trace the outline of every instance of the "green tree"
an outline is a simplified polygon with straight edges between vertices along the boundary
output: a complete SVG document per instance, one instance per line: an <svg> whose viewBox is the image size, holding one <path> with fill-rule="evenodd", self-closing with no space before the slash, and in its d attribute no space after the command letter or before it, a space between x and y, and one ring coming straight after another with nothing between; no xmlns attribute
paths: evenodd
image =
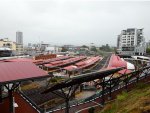
<svg viewBox="0 0 150 113"><path fill-rule="evenodd" d="M62 47L62 48L61 52L65 52L69 50L65 47Z"/></svg>
<svg viewBox="0 0 150 113"><path fill-rule="evenodd" d="M92 46L90 50L96 52L97 52L97 50L95 46Z"/></svg>
<svg viewBox="0 0 150 113"><path fill-rule="evenodd" d="M80 46L83 48L90 48L88 46L84 45Z"/></svg>
<svg viewBox="0 0 150 113"><path fill-rule="evenodd" d="M147 54L150 54L150 48L147 48L146 51Z"/></svg>
<svg viewBox="0 0 150 113"><path fill-rule="evenodd" d="M102 45L99 49L103 51L110 52L114 51L114 48L112 48L108 45L110 44L105 44L107 45Z"/></svg>

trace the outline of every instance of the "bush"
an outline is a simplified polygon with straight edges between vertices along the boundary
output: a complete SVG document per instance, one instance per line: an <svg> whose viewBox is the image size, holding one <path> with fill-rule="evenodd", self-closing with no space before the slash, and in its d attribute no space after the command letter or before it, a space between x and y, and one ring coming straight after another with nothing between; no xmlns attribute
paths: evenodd
<svg viewBox="0 0 150 113"><path fill-rule="evenodd" d="M137 89L142 89L146 87L148 85L143 83L139 83L136 85Z"/></svg>
<svg viewBox="0 0 150 113"><path fill-rule="evenodd" d="M55 83L57 82L57 78L52 78L51 77L50 82Z"/></svg>
<svg viewBox="0 0 150 113"><path fill-rule="evenodd" d="M128 95L128 93L124 91L123 90L122 94L121 94L117 96L117 100L121 101L126 99Z"/></svg>

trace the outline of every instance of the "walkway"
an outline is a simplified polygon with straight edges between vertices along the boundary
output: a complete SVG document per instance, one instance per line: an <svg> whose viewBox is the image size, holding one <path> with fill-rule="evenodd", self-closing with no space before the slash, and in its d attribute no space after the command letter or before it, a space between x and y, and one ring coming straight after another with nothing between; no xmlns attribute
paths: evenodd
<svg viewBox="0 0 150 113"><path fill-rule="evenodd" d="M15 113L38 113L38 111L31 106L27 101L22 98L20 94L16 93L13 94L15 98L15 101L18 105L17 109L16 107L15 109ZM9 110L9 101L7 97L5 100L4 99L1 105L0 103L0 113L10 113Z"/></svg>

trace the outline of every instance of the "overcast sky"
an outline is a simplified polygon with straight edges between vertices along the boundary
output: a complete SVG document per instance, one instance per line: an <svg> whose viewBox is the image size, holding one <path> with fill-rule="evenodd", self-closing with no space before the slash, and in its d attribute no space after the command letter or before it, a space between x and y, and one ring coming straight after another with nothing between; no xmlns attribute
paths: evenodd
<svg viewBox="0 0 150 113"><path fill-rule="evenodd" d="M144 28L144 35L146 40L150 40L150 2L131 1L109 1L103 2L105 1L91 0L0 0L0 38L3 38L7 37L11 40L15 41L16 34L15 34L18 30L23 32L23 37L24 43L36 43L42 41L46 43L57 44L76 44L80 45L84 44L89 45L90 43L94 43L96 45L108 44L112 45L116 45L117 35L120 35L121 30L129 28Z"/></svg>

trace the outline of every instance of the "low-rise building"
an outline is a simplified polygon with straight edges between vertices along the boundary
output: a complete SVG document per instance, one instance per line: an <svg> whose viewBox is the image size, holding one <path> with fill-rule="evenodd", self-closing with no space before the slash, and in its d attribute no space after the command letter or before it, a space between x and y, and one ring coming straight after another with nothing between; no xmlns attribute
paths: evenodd
<svg viewBox="0 0 150 113"><path fill-rule="evenodd" d="M0 39L0 47L9 48L14 51L16 51L16 43L12 41L11 41L7 38L3 38L5 39Z"/></svg>

